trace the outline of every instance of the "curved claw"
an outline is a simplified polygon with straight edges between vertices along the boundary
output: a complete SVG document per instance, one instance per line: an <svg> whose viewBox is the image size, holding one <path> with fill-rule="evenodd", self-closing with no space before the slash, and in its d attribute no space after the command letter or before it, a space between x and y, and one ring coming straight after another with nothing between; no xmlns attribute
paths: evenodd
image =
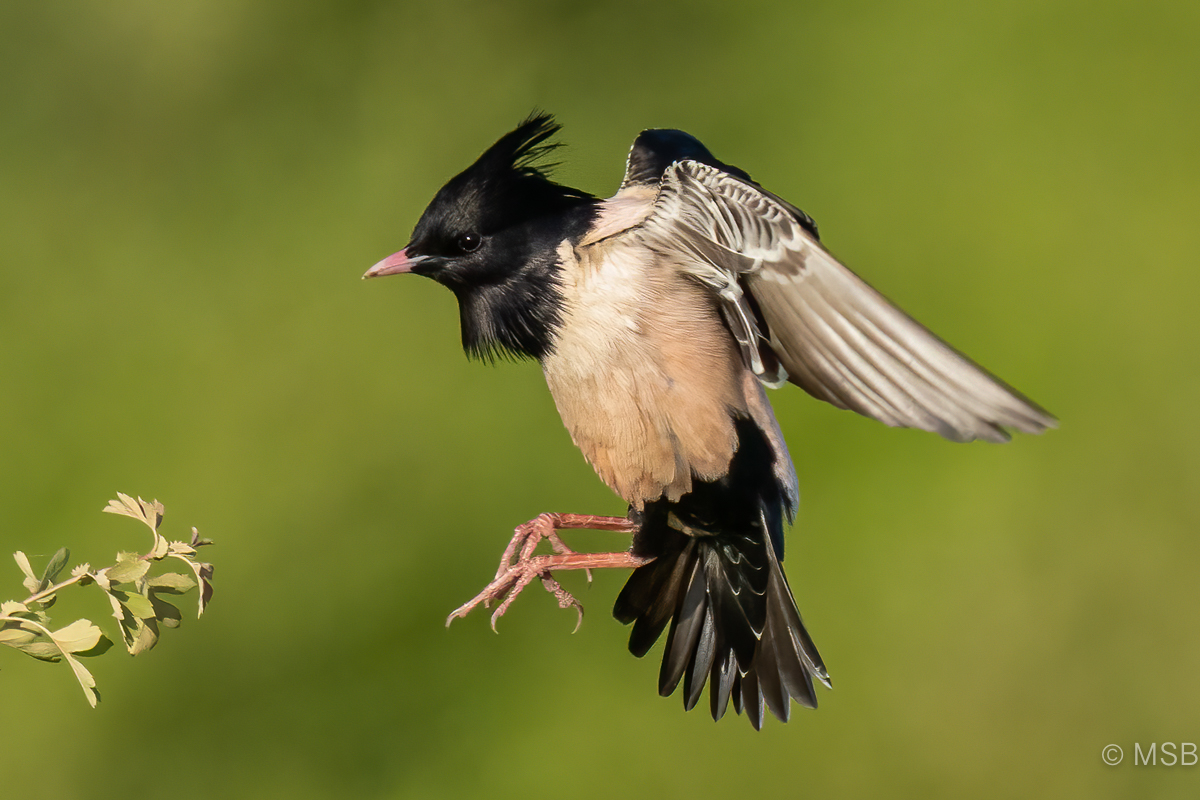
<svg viewBox="0 0 1200 800"><path fill-rule="evenodd" d="M578 615L577 621L572 633L576 633L582 625L584 613L583 605L572 595L554 578L548 572L540 576L545 589L555 595L561 609L574 608ZM590 581L590 570L586 570L589 574Z"/></svg>

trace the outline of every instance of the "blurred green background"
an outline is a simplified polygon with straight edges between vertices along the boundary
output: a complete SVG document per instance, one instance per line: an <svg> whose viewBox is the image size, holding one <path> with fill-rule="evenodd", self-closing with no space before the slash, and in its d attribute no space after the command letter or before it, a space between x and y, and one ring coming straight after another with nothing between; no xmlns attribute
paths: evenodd
<svg viewBox="0 0 1200 800"><path fill-rule="evenodd" d="M62 544L93 565L149 542L137 524L98 513L117 490L165 502L169 539L196 525L213 540L217 593L210 611L135 660L116 650L91 662L105 700L92 711L66 669L0 651L0 742L3 797L583 797L1196 797L1200 767L1133 766L1133 743L1200 741L1200 627L1198 619L1200 440L1196 305L1200 256L1200 4L1184 2L635 2L257 3L135 1L0 4L0 425L4 553L23 548L39 564ZM444 616L487 582L512 526L542 511L622 512L566 437L535 364L482 367L462 357L452 295L421 279L358 280L369 264L400 247L435 189L537 106L565 123L560 180L605 196L617 187L629 142L643 127L681 127L817 218L827 246L910 312L1062 418L1061 430L1000 446L955 446L923 433L890 430L787 390L772 395L799 469L804 503L787 552L791 584L836 682L819 709L757 732L732 715L720 723L655 695L658 653L636 661L609 610L625 575L569 576L590 611L581 629L540 590L522 597L493 636L483 615L443 628ZM89 614L116 635L102 597L79 590L56 620ZM0 566L0 598L23 596L16 565ZM577 534L568 541L588 550L619 546L611 534ZM1107 743L1126 748L1121 766L1100 762Z"/></svg>

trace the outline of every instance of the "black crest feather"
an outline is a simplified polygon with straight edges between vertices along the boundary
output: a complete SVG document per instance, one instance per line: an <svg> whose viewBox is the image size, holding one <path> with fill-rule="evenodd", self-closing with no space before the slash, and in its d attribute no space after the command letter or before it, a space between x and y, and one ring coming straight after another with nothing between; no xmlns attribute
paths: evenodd
<svg viewBox="0 0 1200 800"><path fill-rule="evenodd" d="M549 113L534 110L518 127L501 138L487 150L479 160L480 165L499 171L510 170L524 177L534 177L548 180L550 172L557 164L538 163L562 144L548 141L562 128Z"/></svg>

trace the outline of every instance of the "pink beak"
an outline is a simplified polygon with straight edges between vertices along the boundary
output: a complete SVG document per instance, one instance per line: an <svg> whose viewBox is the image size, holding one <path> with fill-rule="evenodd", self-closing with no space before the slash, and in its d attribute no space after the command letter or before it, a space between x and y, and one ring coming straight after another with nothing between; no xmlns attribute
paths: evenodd
<svg viewBox="0 0 1200 800"><path fill-rule="evenodd" d="M362 277L365 279L395 274L408 273L412 271L413 266L422 259L418 258L411 258L407 255L406 250L401 250L380 261L370 268Z"/></svg>

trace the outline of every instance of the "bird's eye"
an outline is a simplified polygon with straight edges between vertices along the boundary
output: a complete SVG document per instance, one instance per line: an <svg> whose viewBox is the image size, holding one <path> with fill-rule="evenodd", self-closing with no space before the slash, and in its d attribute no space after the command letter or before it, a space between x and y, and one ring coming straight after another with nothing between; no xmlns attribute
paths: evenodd
<svg viewBox="0 0 1200 800"><path fill-rule="evenodd" d="M480 235L476 233L467 233L458 237L456 244L462 252L467 253L474 251L481 245L482 239Z"/></svg>

